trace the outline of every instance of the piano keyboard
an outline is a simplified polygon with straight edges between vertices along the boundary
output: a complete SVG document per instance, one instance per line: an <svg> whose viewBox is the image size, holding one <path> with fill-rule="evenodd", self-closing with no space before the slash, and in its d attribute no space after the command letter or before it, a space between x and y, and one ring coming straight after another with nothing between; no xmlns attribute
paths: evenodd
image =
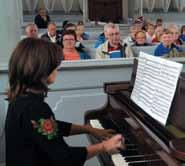
<svg viewBox="0 0 185 166"><path fill-rule="evenodd" d="M115 166L165 166L166 164L155 154L142 154L142 152L138 152L137 145L131 141L130 140L129 135L125 135L124 133L126 148L126 150L124 150L119 153L111 155L111 157L112 161ZM101 124L99 120L95 119L94 120L90 120L90 124L92 127L102 129L107 128L102 126L105 126Z"/></svg>

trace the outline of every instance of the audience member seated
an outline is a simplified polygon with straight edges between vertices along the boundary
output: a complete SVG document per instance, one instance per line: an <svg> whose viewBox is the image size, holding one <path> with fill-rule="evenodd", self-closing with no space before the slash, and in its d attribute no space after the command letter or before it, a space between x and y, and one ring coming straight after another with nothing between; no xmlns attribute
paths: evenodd
<svg viewBox="0 0 185 166"><path fill-rule="evenodd" d="M179 38L180 35L178 27L174 24L170 24L168 27L168 29L172 34L172 39L174 44L178 45L182 45L182 42Z"/></svg>
<svg viewBox="0 0 185 166"><path fill-rule="evenodd" d="M161 37L161 42L157 47L154 54L155 56L166 57L177 57L179 56L179 52L183 51L177 46L173 43L173 38L172 34L173 36L172 32L171 32L167 29L165 29Z"/></svg>
<svg viewBox="0 0 185 166"><path fill-rule="evenodd" d="M181 33L179 37L179 41L180 39L182 43L185 44L185 26L184 24L181 28Z"/></svg>
<svg viewBox="0 0 185 166"><path fill-rule="evenodd" d="M35 23L38 27L39 29L43 29L47 28L48 23L50 22L50 18L48 14L47 16L46 10L44 8L40 8L39 10L39 14L35 16Z"/></svg>
<svg viewBox="0 0 185 166"><path fill-rule="evenodd" d="M99 35L97 40L94 46L94 48L97 48L107 40L107 38L105 36L105 32L104 32Z"/></svg>
<svg viewBox="0 0 185 166"><path fill-rule="evenodd" d="M147 23L146 30L146 43L147 43L151 44L152 42L153 37L155 32L155 26L153 24L149 23L148 25Z"/></svg>
<svg viewBox="0 0 185 166"><path fill-rule="evenodd" d="M135 19L133 25L135 25L137 27L138 31L143 30L145 21L144 22L144 17L142 16L143 17L139 17Z"/></svg>
<svg viewBox="0 0 185 166"><path fill-rule="evenodd" d="M128 50L126 52L132 57L137 56L134 52L136 51L133 51L133 47L151 46L151 44L147 43L146 40L146 32L143 30L139 30L141 31L136 32L135 37L135 41L133 45L131 45L127 46L126 50Z"/></svg>
<svg viewBox="0 0 185 166"><path fill-rule="evenodd" d="M67 23L64 27L63 31L70 30L76 31L76 25L72 23Z"/></svg>
<svg viewBox="0 0 185 166"><path fill-rule="evenodd" d="M155 28L163 26L163 22L162 18L158 18L156 21L156 23Z"/></svg>
<svg viewBox="0 0 185 166"><path fill-rule="evenodd" d="M72 23L68 23L64 26L63 33L68 30L71 30L75 32L76 34L76 25ZM84 46L83 45L80 41L76 40L75 47L81 50L82 49L86 47ZM63 34L62 35L63 37Z"/></svg>
<svg viewBox="0 0 185 166"><path fill-rule="evenodd" d="M106 27L106 31L108 39L105 43L99 46L96 51L96 59L103 59L116 58L129 57L130 55L131 54L126 54L125 46L122 45L120 41L120 33L119 26L115 24L111 23L109 23Z"/></svg>
<svg viewBox="0 0 185 166"><path fill-rule="evenodd" d="M135 41L135 35L137 31L138 33L138 29L137 26L133 25L130 27L130 32L129 36L128 36L123 40L123 44L126 44L128 46L134 45Z"/></svg>
<svg viewBox="0 0 185 166"><path fill-rule="evenodd" d="M62 27L60 30L57 30L57 35L58 33L61 37L65 26L67 25L69 21L67 20L65 20L64 22L63 20Z"/></svg>
<svg viewBox="0 0 185 166"><path fill-rule="evenodd" d="M136 31L135 38L135 42L133 46L149 46L152 44L147 43L146 38L146 32L142 30L137 32Z"/></svg>
<svg viewBox="0 0 185 166"><path fill-rule="evenodd" d="M63 50L64 60L75 60L86 59L90 59L90 58L82 48L76 48L75 46L76 40L77 40L75 31L71 30L67 30L63 32L62 44Z"/></svg>
<svg viewBox="0 0 185 166"><path fill-rule="evenodd" d="M62 29L64 29L64 27L70 22L68 20L64 20L62 24Z"/></svg>
<svg viewBox="0 0 185 166"><path fill-rule="evenodd" d="M94 48L97 48L104 43L106 42L104 41L106 41L108 37L107 36L107 27L108 27L110 23L108 23L104 25L104 32L99 35L97 40L94 46Z"/></svg>
<svg viewBox="0 0 185 166"><path fill-rule="evenodd" d="M86 33L85 32L85 27L83 22L81 21L79 21L76 26L76 29L77 41L81 41L80 42L84 40L87 40L91 37Z"/></svg>
<svg viewBox="0 0 185 166"><path fill-rule="evenodd" d="M154 35L152 41L153 44L159 43L161 40L161 35L163 34L164 28L161 26L157 26L159 27L156 27Z"/></svg>
<svg viewBox="0 0 185 166"><path fill-rule="evenodd" d="M26 37L34 38L38 38L38 28L36 24L32 23L31 23L26 26L25 31Z"/></svg>
<svg viewBox="0 0 185 166"><path fill-rule="evenodd" d="M150 19L145 19L144 21L142 30L147 31L148 25L153 23L152 22Z"/></svg>
<svg viewBox="0 0 185 166"><path fill-rule="evenodd" d="M43 39L47 41L49 41L53 43L55 43L59 45L61 45L61 36L58 35L56 31L56 24L54 23L50 23L48 24L47 33L43 34L41 37L41 39Z"/></svg>

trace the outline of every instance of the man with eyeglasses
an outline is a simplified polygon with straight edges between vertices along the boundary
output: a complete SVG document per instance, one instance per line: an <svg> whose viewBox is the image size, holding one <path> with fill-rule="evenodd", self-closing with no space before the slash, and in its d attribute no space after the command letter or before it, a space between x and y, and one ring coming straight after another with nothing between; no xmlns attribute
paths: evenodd
<svg viewBox="0 0 185 166"><path fill-rule="evenodd" d="M112 23L108 23L107 28L107 41L103 44L98 47L96 51L96 59L101 59L118 58L127 57L126 51L125 50L126 46L121 44L120 32L119 27L118 25Z"/></svg>

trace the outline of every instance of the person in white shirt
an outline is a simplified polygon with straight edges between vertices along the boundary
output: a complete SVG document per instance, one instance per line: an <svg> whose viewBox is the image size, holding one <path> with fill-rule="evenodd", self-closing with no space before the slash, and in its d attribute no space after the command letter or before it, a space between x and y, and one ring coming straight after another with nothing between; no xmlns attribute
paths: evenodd
<svg viewBox="0 0 185 166"><path fill-rule="evenodd" d="M47 41L49 41L53 43L55 43L61 45L61 36L58 34L57 33L56 28L57 30L56 25L56 24L52 22L50 24L49 22L47 29L47 33L43 34L41 37L41 39L43 39Z"/></svg>

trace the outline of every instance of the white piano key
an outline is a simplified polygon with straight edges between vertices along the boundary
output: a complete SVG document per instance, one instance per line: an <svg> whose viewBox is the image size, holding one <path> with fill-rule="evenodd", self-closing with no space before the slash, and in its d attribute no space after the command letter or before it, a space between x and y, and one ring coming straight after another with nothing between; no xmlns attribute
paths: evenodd
<svg viewBox="0 0 185 166"><path fill-rule="evenodd" d="M100 120L94 119L92 120L90 120L90 122L91 126L95 128L104 129L100 122L98 121Z"/></svg>
<svg viewBox="0 0 185 166"><path fill-rule="evenodd" d="M123 157L118 153L119 154L115 154L111 155L111 159L112 159L114 165L117 166L128 166L127 162L125 161L124 157Z"/></svg>

